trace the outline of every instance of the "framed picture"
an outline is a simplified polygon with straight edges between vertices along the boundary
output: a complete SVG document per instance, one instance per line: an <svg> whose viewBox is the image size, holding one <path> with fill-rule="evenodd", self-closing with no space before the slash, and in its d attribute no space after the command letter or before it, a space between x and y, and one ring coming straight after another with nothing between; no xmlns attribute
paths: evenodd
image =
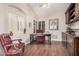
<svg viewBox="0 0 79 59"><path fill-rule="evenodd" d="M52 30L58 30L58 18L56 19L50 19L49 22L49 29Z"/></svg>

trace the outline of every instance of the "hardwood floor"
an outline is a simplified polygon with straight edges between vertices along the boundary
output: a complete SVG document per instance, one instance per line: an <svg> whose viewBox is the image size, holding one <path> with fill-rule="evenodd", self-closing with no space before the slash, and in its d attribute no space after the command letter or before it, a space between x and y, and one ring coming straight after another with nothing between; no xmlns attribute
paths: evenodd
<svg viewBox="0 0 79 59"><path fill-rule="evenodd" d="M62 44L61 42L52 42L52 44L50 46L48 43L42 44L33 43L30 45L31 44L26 45L25 49L24 56L68 56L69 55L65 48Z"/></svg>

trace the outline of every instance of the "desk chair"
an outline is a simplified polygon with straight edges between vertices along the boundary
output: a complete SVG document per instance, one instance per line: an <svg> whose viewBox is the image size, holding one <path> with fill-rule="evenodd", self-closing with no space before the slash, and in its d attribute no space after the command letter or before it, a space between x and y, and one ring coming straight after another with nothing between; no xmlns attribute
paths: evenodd
<svg viewBox="0 0 79 59"><path fill-rule="evenodd" d="M44 43L45 41L45 36L43 34L43 30L36 30L36 42L40 43Z"/></svg>

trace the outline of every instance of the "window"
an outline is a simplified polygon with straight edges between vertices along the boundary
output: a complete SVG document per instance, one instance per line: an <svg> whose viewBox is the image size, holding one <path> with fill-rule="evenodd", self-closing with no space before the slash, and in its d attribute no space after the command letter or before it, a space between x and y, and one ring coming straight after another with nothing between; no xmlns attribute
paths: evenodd
<svg viewBox="0 0 79 59"><path fill-rule="evenodd" d="M13 7L8 8L10 9L8 13L8 18L9 22L8 20L9 24L8 22L8 28L9 32L13 32L14 34L17 33L24 33L24 29L26 28L25 23L26 25L25 21L26 23L25 18L25 17L23 13L17 9ZM11 10L11 8L12 8L12 9ZM14 11L11 11L12 10Z"/></svg>

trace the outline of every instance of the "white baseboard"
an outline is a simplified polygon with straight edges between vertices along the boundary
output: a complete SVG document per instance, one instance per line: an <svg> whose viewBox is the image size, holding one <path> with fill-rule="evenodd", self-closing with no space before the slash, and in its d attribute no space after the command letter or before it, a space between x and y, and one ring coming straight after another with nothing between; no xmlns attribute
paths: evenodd
<svg viewBox="0 0 79 59"><path fill-rule="evenodd" d="M24 43L26 44L24 45L31 43L29 41Z"/></svg>
<svg viewBox="0 0 79 59"><path fill-rule="evenodd" d="M58 41L63 42L60 40L50 40L53 41Z"/></svg>

